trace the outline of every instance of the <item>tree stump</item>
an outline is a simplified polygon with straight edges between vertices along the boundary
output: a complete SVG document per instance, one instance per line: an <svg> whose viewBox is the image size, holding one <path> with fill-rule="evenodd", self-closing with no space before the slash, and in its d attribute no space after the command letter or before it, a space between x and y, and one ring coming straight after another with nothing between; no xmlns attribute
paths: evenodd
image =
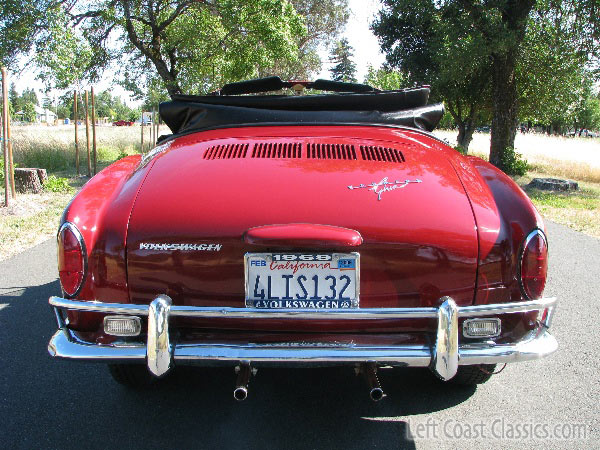
<svg viewBox="0 0 600 450"><path fill-rule="evenodd" d="M22 193L32 193L36 194L41 193L43 189L38 172L39 169L31 168L15 168L14 171L15 187L17 192Z"/></svg>
<svg viewBox="0 0 600 450"><path fill-rule="evenodd" d="M529 188L534 188L542 190L563 191L578 190L578 183L574 181L570 180L566 180L551 178L535 178L526 186Z"/></svg>
<svg viewBox="0 0 600 450"><path fill-rule="evenodd" d="M47 172L46 169L41 168L37 168L36 170L41 184L44 185L48 178Z"/></svg>

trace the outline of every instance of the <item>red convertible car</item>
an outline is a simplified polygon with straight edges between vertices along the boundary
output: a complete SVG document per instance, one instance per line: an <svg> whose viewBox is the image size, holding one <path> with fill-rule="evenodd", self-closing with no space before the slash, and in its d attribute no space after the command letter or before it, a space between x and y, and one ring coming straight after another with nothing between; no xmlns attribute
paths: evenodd
<svg viewBox="0 0 600 450"><path fill-rule="evenodd" d="M496 365L545 357L558 348L549 330L556 299L542 297L546 280L548 244L542 219L524 192L503 173L482 159L462 155L430 133L443 115L443 105L428 105L429 87L382 92L365 85L318 80L314 82L283 82L277 77L228 84L219 91L207 96L178 96L160 106L161 117L174 133L163 137L150 153L123 158L93 177L65 209L58 235L58 268L63 294L49 299L59 326L49 344L49 353L56 358L107 363L115 380L128 386L145 386L181 365L232 365L238 374L234 397L239 400L246 398L248 380L258 366L290 366L349 365L364 375L374 401L384 396L375 373L380 366L427 367L442 380L463 384L480 384L491 377ZM329 94L301 95L265 95L285 88L318 90Z"/></svg>

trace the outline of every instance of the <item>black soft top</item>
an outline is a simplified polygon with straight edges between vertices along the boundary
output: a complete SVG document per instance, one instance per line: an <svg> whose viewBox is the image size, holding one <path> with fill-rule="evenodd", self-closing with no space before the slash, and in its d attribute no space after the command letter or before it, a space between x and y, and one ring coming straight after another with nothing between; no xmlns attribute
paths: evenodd
<svg viewBox="0 0 600 450"><path fill-rule="evenodd" d="M410 127L432 132L444 113L443 104L427 105L430 90L428 86L389 91L381 91L364 84L334 82L327 80L317 80L313 82L284 82L277 76L225 85L221 90L205 96L175 95L172 101L161 103L159 108L160 116L176 136L211 129L247 126L292 125L377 125ZM304 95L242 95L291 88L299 84L306 88L338 92L334 94Z"/></svg>

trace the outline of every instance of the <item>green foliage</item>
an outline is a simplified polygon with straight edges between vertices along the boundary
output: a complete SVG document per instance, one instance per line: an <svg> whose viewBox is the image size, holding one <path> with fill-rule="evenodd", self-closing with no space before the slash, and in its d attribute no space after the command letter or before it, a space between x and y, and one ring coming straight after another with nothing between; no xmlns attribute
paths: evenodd
<svg viewBox="0 0 600 450"><path fill-rule="evenodd" d="M35 104L28 102L23 105L22 109L23 115L23 120L27 122L35 122L36 118Z"/></svg>
<svg viewBox="0 0 600 450"><path fill-rule="evenodd" d="M313 78L313 75L321 70L321 61L318 52L320 46L329 46L340 33L347 22L349 15L348 0L290 0L295 10L304 20L307 32L293 37L298 47L298 58L293 60L279 57L272 65L259 68L259 76L279 75L282 79L293 80L307 80Z"/></svg>
<svg viewBox="0 0 600 450"><path fill-rule="evenodd" d="M346 38L344 38L337 42L331 52L329 59L330 62L335 64L330 70L332 80L344 82L356 82L356 64L352 61L353 53L353 49Z"/></svg>
<svg viewBox="0 0 600 450"><path fill-rule="evenodd" d="M48 12L49 31L51 38L38 43L35 55L35 60L41 71L38 77L52 87L60 89L66 89L72 86L80 86L82 80L92 61L92 51L88 43L81 37L77 36L73 28L69 27L69 18L63 8L55 8Z"/></svg>
<svg viewBox="0 0 600 450"><path fill-rule="evenodd" d="M154 3L137 0L126 2L114 2L106 0L84 5L81 26L94 52L93 59L103 64L118 59L126 69L125 82L143 85L157 75L170 94L185 92L204 92L215 89L226 82L259 75L259 68L271 66L274 62L283 59L292 61L298 58L297 37L305 34L306 30L302 19L287 0L253 0L242 2L231 0L216 0L212 2L183 1L162 3L157 10ZM123 38L118 45L109 46L102 45L120 33Z"/></svg>
<svg viewBox="0 0 600 450"><path fill-rule="evenodd" d="M45 191L49 192L62 193L70 193L74 191L74 187L70 186L69 182L67 178L58 177L54 175L50 175L46 181L43 186Z"/></svg>
<svg viewBox="0 0 600 450"><path fill-rule="evenodd" d="M523 158L521 154L515 152L513 148L509 148L503 154L501 160L501 166L504 172L509 175L513 175L522 176L526 174L529 169L529 165L527 161Z"/></svg>
<svg viewBox="0 0 600 450"><path fill-rule="evenodd" d="M409 85L409 76L399 70L397 70L390 68L384 67L377 69L375 69L369 64L367 73L365 77L364 83L382 90L399 90L405 88Z"/></svg>
<svg viewBox="0 0 600 450"><path fill-rule="evenodd" d="M397 67L406 77L405 85L420 84L428 84L432 86L432 100L444 102L454 124L463 128L462 135L488 120L486 112L490 94L490 73L489 55L484 38L472 32L469 14L458 7L452 2L436 2L432 0L384 0L382 9L372 25L372 29L378 38L382 49L386 54L387 63L392 67Z"/></svg>

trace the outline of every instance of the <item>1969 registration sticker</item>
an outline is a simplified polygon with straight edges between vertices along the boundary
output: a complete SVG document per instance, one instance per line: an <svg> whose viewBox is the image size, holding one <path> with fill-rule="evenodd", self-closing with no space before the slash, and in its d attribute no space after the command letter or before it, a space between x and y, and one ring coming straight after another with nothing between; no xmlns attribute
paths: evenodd
<svg viewBox="0 0 600 450"><path fill-rule="evenodd" d="M246 253L245 258L246 284L246 306L256 308L307 309L346 309L358 307L359 293L359 253Z"/></svg>

